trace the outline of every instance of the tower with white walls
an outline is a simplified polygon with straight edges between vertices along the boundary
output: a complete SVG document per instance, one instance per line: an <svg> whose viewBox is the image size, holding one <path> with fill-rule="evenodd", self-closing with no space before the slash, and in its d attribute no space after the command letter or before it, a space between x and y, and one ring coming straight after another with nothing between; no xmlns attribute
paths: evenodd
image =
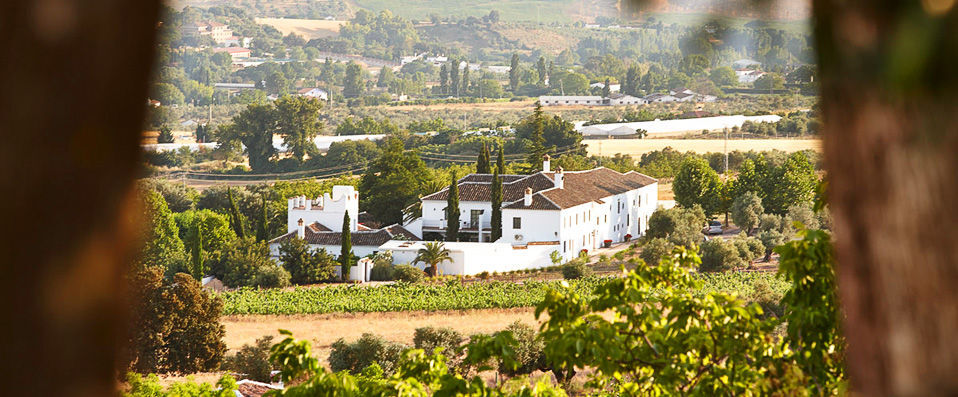
<svg viewBox="0 0 958 397"><path fill-rule="evenodd" d="M350 231L358 231L359 197L358 191L352 186L337 185L333 187L332 194L328 193L315 199L308 198L304 195L288 199L288 232L298 231L300 224L310 225L317 222L332 231L342 232L343 217L348 211L350 218Z"/></svg>

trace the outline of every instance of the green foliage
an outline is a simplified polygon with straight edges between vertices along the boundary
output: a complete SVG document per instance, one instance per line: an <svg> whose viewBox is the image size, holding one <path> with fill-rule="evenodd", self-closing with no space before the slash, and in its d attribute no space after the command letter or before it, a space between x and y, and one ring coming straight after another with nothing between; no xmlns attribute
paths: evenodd
<svg viewBox="0 0 958 397"><path fill-rule="evenodd" d="M462 363L462 358L459 353L460 347L466 339L461 333L451 328L424 327L415 329L413 340L414 349L421 349L424 351L435 351L436 348L442 348L443 355L447 357L446 365L454 372L458 370Z"/></svg>
<svg viewBox="0 0 958 397"><path fill-rule="evenodd" d="M840 313L831 237L829 233L821 230L801 230L799 234L800 240L791 241L777 248L776 252L780 254L779 273L791 283L792 287L783 297L784 315L787 320L788 345L796 352L795 358L803 372L817 381L809 386L820 394L830 394L841 388L844 381L844 352L845 342L839 329Z"/></svg>
<svg viewBox="0 0 958 397"><path fill-rule="evenodd" d="M585 260L581 258L577 258L562 265L561 270L564 279L568 280L584 278L592 274L592 269L587 265Z"/></svg>
<svg viewBox="0 0 958 397"><path fill-rule="evenodd" d="M330 313L458 310L529 307L537 305L545 296L547 290L558 288L562 281L546 281L526 280L521 284L493 281L484 282L427 284L423 283L401 283L370 288L347 285L316 288L275 289L259 290L247 288L219 293L224 302L224 315L269 314L321 314ZM728 273L712 273L695 275L702 280L702 288L698 293L718 292L737 293L744 296L750 293L755 282L763 280L776 290L784 290L784 283L772 274L755 272L732 272ZM593 289L609 280L609 278L590 277L566 281L574 291L584 297L591 298ZM424 272L408 265L396 265L397 274L406 269L420 281L424 276Z"/></svg>
<svg viewBox="0 0 958 397"><path fill-rule="evenodd" d="M417 256L414 258L413 263L421 262L425 264L429 265L429 272L431 276L435 276L439 275L438 270L438 265L444 262L452 262L451 251L447 249L443 243L439 242L426 242L424 248L420 248L417 252Z"/></svg>
<svg viewBox="0 0 958 397"><path fill-rule="evenodd" d="M324 249L314 250L310 249L309 245L305 240L297 238L291 238L282 242L279 247L280 261L290 275L290 282L297 285L312 284L332 280L335 274L336 258Z"/></svg>
<svg viewBox="0 0 958 397"><path fill-rule="evenodd" d="M646 233L647 238L663 238L675 245L690 247L701 242L703 238L702 233L702 229L705 224L706 217L701 207L696 206L691 208L685 208L677 207L669 209L657 209L650 217L648 223L649 228Z"/></svg>
<svg viewBox="0 0 958 397"><path fill-rule="evenodd" d="M786 218L792 222L799 222L804 228L811 229L819 229L820 225L820 219L817 213L813 210L810 202L790 206L788 209Z"/></svg>
<svg viewBox="0 0 958 397"><path fill-rule="evenodd" d="M408 265L396 265L393 270L393 279L397 281L401 281L409 283L417 283L425 279L426 275L423 271L415 267Z"/></svg>
<svg viewBox="0 0 958 397"><path fill-rule="evenodd" d="M704 242L701 246L701 263L699 270L704 272L723 271L744 267L748 264L746 258L740 256L738 247L732 242L719 238L714 238Z"/></svg>
<svg viewBox="0 0 958 397"><path fill-rule="evenodd" d="M386 375L392 374L395 370L401 354L408 347L397 343L389 342L378 336L365 332L359 339L350 343L341 338L332 344L329 359L330 369L335 372L346 371L352 374L357 374L374 363L378 365Z"/></svg>
<svg viewBox="0 0 958 397"><path fill-rule="evenodd" d="M371 117L363 117L357 123L354 117L348 117L337 126L335 131L335 135L357 135L380 134L397 134L399 131L399 127L393 123L387 118L380 121L377 121Z"/></svg>
<svg viewBox="0 0 958 397"><path fill-rule="evenodd" d="M175 272L184 268L186 261L185 250L183 242L179 237L180 231L171 212L162 196L154 190L140 190L140 197L143 203L143 218L148 220L145 238L145 243L138 259L138 268L158 267L167 272Z"/></svg>
<svg viewBox="0 0 958 397"><path fill-rule="evenodd" d="M767 375L765 368L782 359L788 351L768 336L774 326L758 318L762 310L756 306L748 306L733 296L720 293L710 293L699 296L692 294L702 285L692 277L691 269L700 262L696 254L680 248L653 267L641 266L619 279L612 280L597 288L595 298L590 301L571 290L550 291L544 301L536 307L536 315L549 315L541 331L547 359L554 366L571 370L577 367L593 367L592 386L612 389L613 393L626 395L679 393L688 395L747 394L760 390ZM599 314L612 312L612 317Z"/></svg>
<svg viewBox="0 0 958 397"><path fill-rule="evenodd" d="M544 343L534 328L517 320L508 326L505 331L510 332L516 343L513 348L517 365L513 368L504 365L500 365L501 370L504 374L512 376L526 374L530 374L534 371L547 369L545 358L543 353Z"/></svg>
<svg viewBox="0 0 958 397"><path fill-rule="evenodd" d="M198 194L196 190L182 183L159 179L152 179L150 180L144 180L140 182L142 188L155 190L161 194L166 201L169 209L175 213L189 210L192 206Z"/></svg>
<svg viewBox="0 0 958 397"><path fill-rule="evenodd" d="M265 288L284 287L289 285L290 275L287 271L275 263L269 256L269 248L265 242L259 242L249 238L244 239L239 238L223 248L223 252L216 266L212 266L214 274L221 273L223 282L230 287L244 287L244 286Z"/></svg>
<svg viewBox="0 0 958 397"><path fill-rule="evenodd" d="M246 238L246 232L245 219L240 213L235 200L233 196L231 188L227 188L227 194L229 205L230 224L237 236L242 239Z"/></svg>
<svg viewBox="0 0 958 397"><path fill-rule="evenodd" d="M341 277L342 281L348 280L349 276L350 268L355 265L354 256L351 243L351 233L352 225L348 211L344 213L340 242L341 250L339 261L340 259L341 266Z"/></svg>
<svg viewBox="0 0 958 397"><path fill-rule="evenodd" d="M445 211L446 213L446 241L458 241L458 234L460 226L460 219L459 196L458 182L454 173L450 177L451 181L448 189L447 204ZM433 268L432 271L432 275L437 275L437 269Z"/></svg>
<svg viewBox="0 0 958 397"><path fill-rule="evenodd" d="M231 375L223 375L215 385L204 383L197 383L189 376L186 381L173 383L164 388L160 383L159 377L155 374L144 376L134 373L128 373L126 379L128 389L122 393L123 397L180 397L184 396L201 397L234 397L237 390L236 380Z"/></svg>
<svg viewBox="0 0 958 397"><path fill-rule="evenodd" d="M224 215L205 209L203 210L189 210L174 215L174 219L179 229L179 234L181 239L187 247L193 247L197 241L196 225L199 224L199 233L202 244L203 250L209 253L219 251L225 246L229 244L236 236L230 227L228 217Z"/></svg>
<svg viewBox="0 0 958 397"><path fill-rule="evenodd" d="M490 195L491 207L491 225L490 240L494 242L498 240L502 237L502 202L503 198L502 181L500 174L502 166L502 151L500 148L498 158L499 163L494 171Z"/></svg>
<svg viewBox="0 0 958 397"><path fill-rule="evenodd" d="M663 257L668 255L674 249L674 245L665 238L657 237L649 240L642 248L642 250L639 256L645 263L652 265L658 264L658 261Z"/></svg>
<svg viewBox="0 0 958 397"><path fill-rule="evenodd" d="M738 84L738 79L731 67L724 66L722 67L714 68L710 71L709 78L716 86L725 87L734 86Z"/></svg>
<svg viewBox="0 0 958 397"><path fill-rule="evenodd" d="M319 115L322 108L322 102L314 98L302 96L284 96L273 102L273 109L276 126L276 133L282 136L289 153L295 158L302 161L306 155L316 155L318 151L313 140L323 130L323 124L319 119Z"/></svg>
<svg viewBox="0 0 958 397"><path fill-rule="evenodd" d="M346 73L343 87L343 96L347 98L355 98L361 95L364 89L364 83L361 69L359 65L351 61L346 67Z"/></svg>
<svg viewBox="0 0 958 397"><path fill-rule="evenodd" d="M368 212L376 219L385 224L399 223L402 219L402 212L404 208L417 202L426 185L428 173L425 165L415 152L405 152L402 141L395 138L389 138L383 144L382 155L370 164L362 178L359 185L359 191L364 192L360 199L361 208Z"/></svg>
<svg viewBox="0 0 958 397"><path fill-rule="evenodd" d="M743 232L750 234L754 228L758 225L759 218L764 212L761 199L755 192L748 191L736 198L733 202L731 209L731 217L733 222L740 227Z"/></svg>
<svg viewBox="0 0 958 397"><path fill-rule="evenodd" d="M246 378L262 382L271 382L271 377L272 365L269 359L270 348L273 344L273 337L268 335L256 340L254 345L246 344L237 351L234 355L226 357L224 367L230 371L241 375Z"/></svg>
<svg viewBox="0 0 958 397"><path fill-rule="evenodd" d="M784 88L785 80L781 74L777 73L767 73L757 79L753 84L754 88L758 89L769 90L780 90Z"/></svg>
<svg viewBox="0 0 958 397"><path fill-rule="evenodd" d="M714 214L718 211L718 203L720 183L719 176L708 164L705 160L698 158L688 158L683 164L673 183L673 189L675 194L676 204L688 208L698 205L702 207L707 216Z"/></svg>
<svg viewBox="0 0 958 397"><path fill-rule="evenodd" d="M219 367L226 349L223 339L225 331L219 320L223 307L222 301L217 297L203 290L198 281L188 274L176 273L171 280L165 279L159 268L134 272L130 277L132 317L125 365L132 371L140 373L160 372L189 373L214 370Z"/></svg>

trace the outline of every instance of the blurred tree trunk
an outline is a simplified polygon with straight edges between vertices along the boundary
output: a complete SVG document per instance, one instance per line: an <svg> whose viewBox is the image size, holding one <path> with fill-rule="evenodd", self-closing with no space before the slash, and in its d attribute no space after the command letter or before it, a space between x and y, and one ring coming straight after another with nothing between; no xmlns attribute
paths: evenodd
<svg viewBox="0 0 958 397"><path fill-rule="evenodd" d="M122 296L124 270L136 246L136 206L131 187L137 170L138 148L153 54L159 0L4 0L0 2L0 35L3 53L0 63L0 176L0 217L4 224L0 246L0 292L2 327L0 370L5 395L82 396L115 395L115 363L124 338L125 306Z"/></svg>
<svg viewBox="0 0 958 397"><path fill-rule="evenodd" d="M846 316L843 327L848 342L847 364L852 390L866 396L895 395L958 395L958 226L958 71L958 18L953 1L812 0L819 63L829 201L834 218L840 293Z"/></svg>

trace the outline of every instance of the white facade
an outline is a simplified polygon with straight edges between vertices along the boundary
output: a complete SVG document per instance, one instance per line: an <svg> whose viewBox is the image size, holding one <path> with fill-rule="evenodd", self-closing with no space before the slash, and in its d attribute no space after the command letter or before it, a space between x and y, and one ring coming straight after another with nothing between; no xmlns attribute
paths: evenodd
<svg viewBox="0 0 958 397"><path fill-rule="evenodd" d="M551 259L552 252L557 250L557 246L552 244L533 245L517 245L506 243L449 242L444 242L443 246L450 251L451 261L441 263L438 267L439 273L443 275L473 275L485 272L504 272L553 266ZM390 251L396 264L409 264L420 269L424 269L429 265L424 263L413 263L419 249L426 247L424 242L401 241L389 241L379 248L384 251Z"/></svg>
<svg viewBox="0 0 958 397"><path fill-rule="evenodd" d="M767 122L772 123L777 122L782 118L777 115L747 116L740 115L721 116L666 120L660 120L637 122L598 124L586 126L579 126L575 129L582 134L588 136L628 135L629 130L634 131L640 129L645 130L649 136L663 136L681 134L691 132L700 132L704 130L713 131L721 131L727 128L740 127L747 121L756 122Z"/></svg>
<svg viewBox="0 0 958 397"><path fill-rule="evenodd" d="M328 100L328 91L318 88L303 88L298 91L298 95L306 97L315 98L322 100Z"/></svg>
<svg viewBox="0 0 958 397"><path fill-rule="evenodd" d="M350 216L350 231L358 231L358 213L359 195L354 186L333 186L332 195L328 193L316 199L311 199L304 196L295 197L288 200L288 233L299 230L298 222L301 218L305 225L311 225L317 222L334 232L342 232L344 215L348 212Z"/></svg>
<svg viewBox="0 0 958 397"><path fill-rule="evenodd" d="M573 106L577 105L594 106L600 106L604 105L604 98L600 96L540 96L539 101L542 106Z"/></svg>

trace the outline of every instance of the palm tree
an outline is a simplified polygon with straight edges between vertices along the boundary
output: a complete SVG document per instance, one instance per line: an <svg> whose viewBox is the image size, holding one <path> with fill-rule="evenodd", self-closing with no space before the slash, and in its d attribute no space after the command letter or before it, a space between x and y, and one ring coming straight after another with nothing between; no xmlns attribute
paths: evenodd
<svg viewBox="0 0 958 397"><path fill-rule="evenodd" d="M431 275L434 276L438 275L438 265L443 262L447 261L452 262L451 251L445 248L444 244L441 242L426 242L424 248L419 249L416 257L412 263L422 262L428 264L429 263Z"/></svg>

